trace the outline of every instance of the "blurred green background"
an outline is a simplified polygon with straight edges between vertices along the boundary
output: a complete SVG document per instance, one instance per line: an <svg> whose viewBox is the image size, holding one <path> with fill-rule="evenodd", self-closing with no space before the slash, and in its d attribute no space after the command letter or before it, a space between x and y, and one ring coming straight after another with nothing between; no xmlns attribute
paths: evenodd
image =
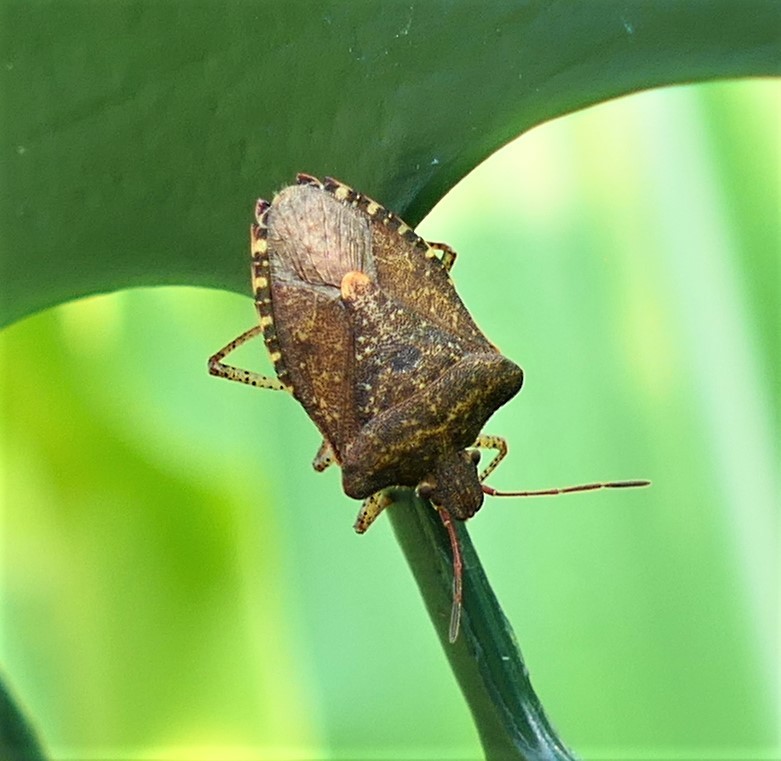
<svg viewBox="0 0 781 761"><path fill-rule="evenodd" d="M652 478L653 489L540 500L490 500L469 528L520 642L538 692L565 740L584 759L775 759L779 753L778 441L779 437L779 84L755 81L676 88L623 98L538 127L492 157L447 196L419 228L427 238L449 242L460 254L452 276L485 334L526 370L525 388L486 428L510 441L511 454L491 480L497 488L535 488L605 479ZM300 407L285 395L257 391L207 376L206 357L255 321L251 298L198 289L160 288L86 299L27 319L3 332L2 585L0 660L54 759L461 759L481 756L476 733L386 520L360 538L350 528L358 505L341 494L338 471L317 475L310 464L320 438ZM269 370L261 342L236 354L237 363Z"/></svg>

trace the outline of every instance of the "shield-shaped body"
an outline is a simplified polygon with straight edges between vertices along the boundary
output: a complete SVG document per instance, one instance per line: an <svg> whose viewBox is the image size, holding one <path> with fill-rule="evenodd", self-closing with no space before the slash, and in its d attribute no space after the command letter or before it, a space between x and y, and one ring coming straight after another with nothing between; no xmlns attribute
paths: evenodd
<svg viewBox="0 0 781 761"><path fill-rule="evenodd" d="M478 329L456 292L437 248L426 243L395 215L341 183L299 175L299 184L283 189L270 204L261 203L252 232L253 288L264 337L280 381L291 390L324 436L342 469L344 490L350 497L365 498L389 485L417 486L424 481L453 481L453 504L447 506L457 518L468 518L483 502L473 460L465 466L464 450L473 444L490 415L519 391L523 376L520 368L500 354ZM464 497L459 471L467 466L475 472L470 495Z"/></svg>

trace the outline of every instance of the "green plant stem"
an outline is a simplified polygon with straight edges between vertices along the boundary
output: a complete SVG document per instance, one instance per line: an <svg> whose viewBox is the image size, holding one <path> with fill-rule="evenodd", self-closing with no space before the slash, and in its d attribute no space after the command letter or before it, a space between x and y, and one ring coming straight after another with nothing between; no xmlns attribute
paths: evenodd
<svg viewBox="0 0 781 761"><path fill-rule="evenodd" d="M534 690L515 636L492 590L464 524L457 524L463 559L463 607L460 636L454 645L447 640L452 596L452 558L448 536L436 512L430 504L415 497L410 489L398 489L393 492L395 503L388 511L394 531L409 564L456 678L471 710L487 759L522 759L526 761L568 761L574 758L552 727Z"/></svg>

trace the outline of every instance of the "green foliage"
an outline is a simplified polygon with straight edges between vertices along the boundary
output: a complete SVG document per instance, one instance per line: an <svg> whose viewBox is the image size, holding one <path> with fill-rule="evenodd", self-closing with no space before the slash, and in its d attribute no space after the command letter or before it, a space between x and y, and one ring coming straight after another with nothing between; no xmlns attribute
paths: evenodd
<svg viewBox="0 0 781 761"><path fill-rule="evenodd" d="M300 2L81 2L4 0L0 25L4 62L0 74L3 102L0 170L5 182L0 208L4 264L1 324L78 296L140 285L191 284L246 291L246 263L232 253L244 247L247 214L256 195L287 184L296 171L340 177L417 223L460 178L511 138L541 122L624 93L675 82L777 73L779 7L774 0L683 2L668 5L628 4L619 0L482 4L438 2L399 4L330 1Z"/></svg>
<svg viewBox="0 0 781 761"><path fill-rule="evenodd" d="M750 426L775 412L764 400L777 391L774 321L773 194L772 126L753 124L751 139L741 133L743 105L717 89L703 97L701 122L679 107L671 124L605 118L591 140L564 138L562 163L583 179L547 230L529 210L542 210L556 162L482 174L470 201L450 200L457 212L426 234L458 248L455 281L486 333L531 372L523 395L491 424L523 456L503 466L496 485L532 487L604 477L651 476L655 493L630 501L585 496L574 506L494 505L473 526L493 579L524 641L548 708L573 746L614 756L626 748L763 748L772 742L760 597L767 589L755 541L767 528L767 443L776 432ZM74 306L18 324L4 335L6 419L7 533L3 658L57 757L112 745L128 756L201 756L312 755L323 747L339 757L475 755L477 738L453 689L387 531L377 528L358 541L348 530L352 506L339 496L337 476L307 473L317 436L288 398L257 398L204 376L204 357L253 319L248 302L188 291L175 296L141 292ZM495 3L477 13L468 5L400 5L391 12L362 4L4 3L2 165L3 322L81 295L137 285L192 284L247 291L246 232L252 200L289 181L297 170L336 175L416 221L464 174L512 136L542 121L625 92L671 82L778 72L777 4L681 3L666 9L621 4ZM689 164L689 194L672 192L656 162L672 145L669 161ZM715 179L697 163L702 128L726 157ZM504 741L480 716L480 684L465 687L486 748ZM610 189L624 163L645 179L621 193ZM703 337L712 327L738 365L719 365L719 351ZM426 557L442 548L411 533L404 546ZM739 719L717 695L725 687L742 698ZM753 305L746 321L724 275ZM659 223L643 224L636 216L644 206L659 207ZM707 230L682 246L674 231ZM341 517L319 507L343 502ZM721 250L724 230L738 243ZM626 144L625 128L645 135Z"/></svg>

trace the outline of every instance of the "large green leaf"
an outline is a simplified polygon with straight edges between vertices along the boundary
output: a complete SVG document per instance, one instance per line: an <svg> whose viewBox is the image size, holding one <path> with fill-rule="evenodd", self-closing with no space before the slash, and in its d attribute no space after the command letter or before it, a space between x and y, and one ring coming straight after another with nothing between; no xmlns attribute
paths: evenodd
<svg viewBox="0 0 781 761"><path fill-rule="evenodd" d="M2 9L2 196L0 212L4 266L1 324L78 296L136 285L199 284L246 292L246 230L254 197L270 194L300 171L337 176L417 222L452 185L500 145L529 127L581 107L643 88L707 78L773 74L779 72L779 4L771 0L626 4L617 0L599 2L387 3L329 2L34 2L5 0Z"/></svg>

